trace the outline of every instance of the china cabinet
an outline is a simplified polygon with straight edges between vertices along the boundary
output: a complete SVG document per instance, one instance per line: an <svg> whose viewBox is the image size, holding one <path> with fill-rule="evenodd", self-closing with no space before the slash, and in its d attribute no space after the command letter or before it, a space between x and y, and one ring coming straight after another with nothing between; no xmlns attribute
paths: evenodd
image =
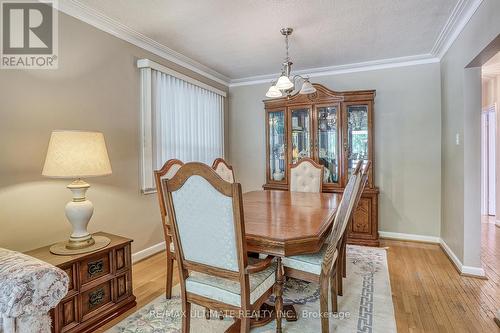
<svg viewBox="0 0 500 333"><path fill-rule="evenodd" d="M298 162L301 158L310 157L325 167L323 192L342 192L354 167L359 160L372 160L372 166L368 182L349 228L349 243L374 246L378 246L378 189L374 184L374 171L375 166L373 146L374 112L375 90L340 92L335 92L319 84L312 84L316 89L315 93L307 95L297 94L286 97L264 101L266 116L266 182L262 187L266 189L289 190L288 174L289 166Z"/></svg>

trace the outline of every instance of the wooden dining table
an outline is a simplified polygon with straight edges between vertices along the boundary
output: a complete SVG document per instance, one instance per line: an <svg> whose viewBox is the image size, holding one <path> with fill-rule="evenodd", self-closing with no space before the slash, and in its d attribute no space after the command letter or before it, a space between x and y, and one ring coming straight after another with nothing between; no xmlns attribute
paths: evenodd
<svg viewBox="0 0 500 333"><path fill-rule="evenodd" d="M244 222L247 251L263 254L277 256L277 276L275 288L275 311L277 316L282 317L283 309L283 291L284 277L281 257L317 252L321 249L332 226L335 214L341 198L341 194L331 193L316 193L264 190L243 193ZM276 332L281 332L281 320L277 320Z"/></svg>

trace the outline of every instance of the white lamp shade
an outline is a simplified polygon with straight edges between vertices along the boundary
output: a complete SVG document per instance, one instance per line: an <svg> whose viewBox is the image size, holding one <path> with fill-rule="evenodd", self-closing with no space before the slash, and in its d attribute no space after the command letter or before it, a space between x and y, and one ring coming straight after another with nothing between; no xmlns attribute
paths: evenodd
<svg viewBox="0 0 500 333"><path fill-rule="evenodd" d="M287 76L283 75L281 76L280 76L276 84L276 87L280 90L286 90L290 89L294 87L294 85Z"/></svg>
<svg viewBox="0 0 500 333"><path fill-rule="evenodd" d="M272 85L269 89L266 94L266 97L273 98L282 97L282 93L276 86Z"/></svg>
<svg viewBox="0 0 500 333"><path fill-rule="evenodd" d="M60 178L82 178L106 175L112 174L112 172L103 134L99 132L75 131L57 130L52 132L47 153L42 175L49 177Z"/></svg>
<svg viewBox="0 0 500 333"><path fill-rule="evenodd" d="M316 92L316 88L313 86L309 80L305 80L299 93L302 94L310 94Z"/></svg>

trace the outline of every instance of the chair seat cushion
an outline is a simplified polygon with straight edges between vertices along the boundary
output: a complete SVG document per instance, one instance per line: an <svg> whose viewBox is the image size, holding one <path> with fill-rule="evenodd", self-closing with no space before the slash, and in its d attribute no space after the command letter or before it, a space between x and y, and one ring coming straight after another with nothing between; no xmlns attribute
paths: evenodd
<svg viewBox="0 0 500 333"><path fill-rule="evenodd" d="M191 293L211 299L231 305L241 307L240 282L213 276L197 272L192 272L186 280L186 291ZM274 261L268 268L260 272L249 275L250 297L250 303L253 304L267 291L275 284L276 263ZM249 258L250 263L255 262L253 258Z"/></svg>
<svg viewBox="0 0 500 333"><path fill-rule="evenodd" d="M326 251L327 246L323 246L323 247L319 252L315 253L300 255L285 257L281 260L284 267L292 268L298 270L318 275L320 275L321 271L321 267L323 260L324 255ZM336 250L333 259L335 261L337 257L338 253Z"/></svg>

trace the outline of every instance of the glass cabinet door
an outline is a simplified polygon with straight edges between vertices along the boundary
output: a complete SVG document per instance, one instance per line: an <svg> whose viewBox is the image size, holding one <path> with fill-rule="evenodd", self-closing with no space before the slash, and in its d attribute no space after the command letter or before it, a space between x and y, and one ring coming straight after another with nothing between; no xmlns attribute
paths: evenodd
<svg viewBox="0 0 500 333"><path fill-rule="evenodd" d="M338 106L325 106L317 107L317 119L318 127L316 147L318 159L319 163L325 167L325 171L323 179L324 183L338 183L339 177L339 160L338 141L339 137L338 128Z"/></svg>
<svg viewBox="0 0 500 333"><path fill-rule="evenodd" d="M274 111L272 112L268 112L268 120L269 124L268 128L269 132L268 134L269 140L269 167L270 173L269 175L270 181L281 182L285 180L286 164L285 158L286 154L285 120L285 111Z"/></svg>
<svg viewBox="0 0 500 333"><path fill-rule="evenodd" d="M310 116L310 108L302 108L300 109L291 109L291 120L290 124L291 128L291 164L295 164L301 159L305 157L311 157L311 138L310 123L311 125Z"/></svg>
<svg viewBox="0 0 500 333"><path fill-rule="evenodd" d="M349 177L352 173L353 169L360 160L367 160L369 156L368 145L368 105L348 105L346 109L347 117L347 132L345 145L347 160L347 173Z"/></svg>

